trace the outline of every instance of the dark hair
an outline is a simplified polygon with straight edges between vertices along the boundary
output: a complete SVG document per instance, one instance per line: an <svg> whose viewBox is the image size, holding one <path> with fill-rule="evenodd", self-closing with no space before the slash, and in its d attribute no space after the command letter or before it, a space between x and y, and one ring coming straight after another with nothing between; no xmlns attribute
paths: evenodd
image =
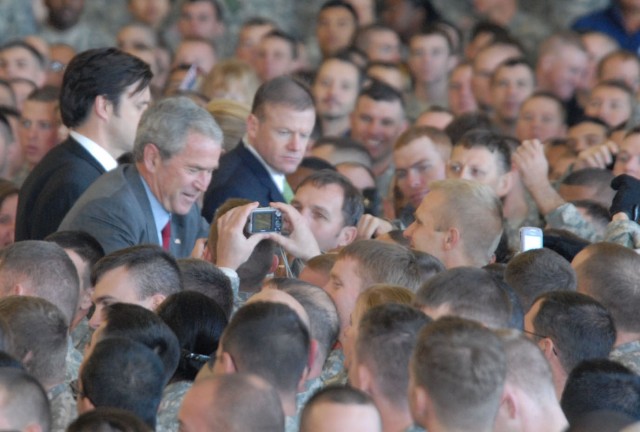
<svg viewBox="0 0 640 432"><path fill-rule="evenodd" d="M15 48L21 48L27 50L30 54L36 61L39 67L44 71L46 67L47 59L43 56L41 52L37 50L34 46L27 42L21 39L17 39L8 42L0 46L0 53L8 49Z"/></svg>
<svg viewBox="0 0 640 432"><path fill-rule="evenodd" d="M229 353L233 359L238 371L253 373L261 377L270 383L280 392L295 392L308 361L310 341L309 331L294 310L284 304L258 301L241 307L232 318L223 335L221 343L223 352Z"/></svg>
<svg viewBox="0 0 640 432"><path fill-rule="evenodd" d="M94 409L84 413L78 417L70 424L66 430L68 432L93 432L97 431L104 432L150 432L153 430L132 412L127 410L111 407L97 407Z"/></svg>
<svg viewBox="0 0 640 432"><path fill-rule="evenodd" d="M542 91L538 90L533 92L530 96L526 98L524 102L522 103L521 107L529 101L538 98L547 99L555 103L558 109L562 123L566 123L567 117L567 113L563 101L559 97L552 93L548 91Z"/></svg>
<svg viewBox="0 0 640 432"><path fill-rule="evenodd" d="M501 173L508 173L511 169L511 156L512 152L507 140L507 136L497 134L491 131L482 129L474 129L467 132L457 141L453 142L453 148L458 147L462 147L466 149L470 149L483 148L487 150L496 157Z"/></svg>
<svg viewBox="0 0 640 432"><path fill-rule="evenodd" d="M282 30L276 28L266 33L262 38L263 40L269 38L277 38L282 40L289 44L290 48L291 58L295 60L297 59L299 54L298 49L298 45L297 47L298 42L296 38L288 33Z"/></svg>
<svg viewBox="0 0 640 432"><path fill-rule="evenodd" d="M355 9L351 4L346 2L342 0L328 0L322 4L317 14L318 17L322 11L332 8L342 8L347 10L351 15L357 27L359 21L357 13Z"/></svg>
<svg viewBox="0 0 640 432"><path fill-rule="evenodd" d="M510 36L508 29L502 26L490 21L480 20L472 27L470 34L470 41L472 41L479 35L483 33L490 33L495 39L500 38L506 38Z"/></svg>
<svg viewBox="0 0 640 432"><path fill-rule="evenodd" d="M19 191L18 187L12 182L6 179L0 178L0 206L3 204L4 200L13 195L18 195Z"/></svg>
<svg viewBox="0 0 640 432"><path fill-rule="evenodd" d="M184 380L193 381L201 368L216 351L223 331L227 324L227 316L220 306L212 299L198 292L184 291L168 296L155 312L173 331L177 337L181 352L177 368L171 381L179 381Z"/></svg>
<svg viewBox="0 0 640 432"><path fill-rule="evenodd" d="M570 424L583 415L598 410L608 410L623 413L630 416L636 421L640 420L640 377L624 366L611 360L605 359L591 360L583 362L574 368L569 375L560 402L566 417Z"/></svg>
<svg viewBox="0 0 640 432"><path fill-rule="evenodd" d="M396 102L400 103L403 109L405 108L404 98L400 92L387 84L377 80L373 80L368 84L363 87L358 96L358 100L363 97L367 97L377 102L383 101L386 102Z"/></svg>
<svg viewBox="0 0 640 432"><path fill-rule="evenodd" d="M598 301L581 293L566 291L544 293L534 301L539 303L539 309L533 320L533 325L535 333L551 339L554 343L560 363L567 373L574 369L581 361L607 357L613 347L616 337L616 330L612 316Z"/></svg>
<svg viewBox="0 0 640 432"><path fill-rule="evenodd" d="M407 399L409 380L409 361L419 333L422 327L433 320L420 311L404 304L395 304L391 303L373 307L365 312L358 325L358 335L355 344L357 362L368 366L384 398L398 406L407 406Z"/></svg>
<svg viewBox="0 0 640 432"><path fill-rule="evenodd" d="M495 278L489 274L486 270L473 267L457 267L438 273L423 284L416 294L416 300L420 307L425 306L432 308L437 308L441 306L447 306L450 315L480 322L490 327L499 328L508 327L511 314L511 304L505 292L498 284Z"/></svg>
<svg viewBox="0 0 640 432"><path fill-rule="evenodd" d="M115 48L99 48L85 51L74 57L69 63L64 74L60 97L60 110L64 125L71 128L81 125L89 116L96 97L101 95L107 98L118 110L121 97L126 91L127 87L137 84L132 93L139 93L149 86L152 77L152 73L148 64L136 57Z"/></svg>
<svg viewBox="0 0 640 432"><path fill-rule="evenodd" d="M156 294L169 295L183 290L179 267L174 258L160 247L156 245L139 245L118 250L103 257L93 267L91 275L91 282L94 287L103 275L109 271L122 267L128 270L130 278L136 282L138 298L146 298Z"/></svg>
<svg viewBox="0 0 640 432"><path fill-rule="evenodd" d="M336 171L324 169L310 175L299 184L297 190L301 187L309 184L315 187L320 188L333 184L337 185L343 190L343 201L341 210L343 217L343 222L344 226L356 226L364 212L364 203L362 195L358 189L344 176Z"/></svg>
<svg viewBox="0 0 640 432"><path fill-rule="evenodd" d="M222 22L220 21L224 21L224 11L218 0L183 0L182 6L192 3L208 3L213 7L215 12L216 12L217 21Z"/></svg>
<svg viewBox="0 0 640 432"><path fill-rule="evenodd" d="M88 398L95 407L105 406L125 409L132 412L153 429L155 429L157 409L161 400L164 381L162 362L153 351L141 343L125 338L110 338L101 341L96 344L91 354L84 362L80 372L80 377L82 396Z"/></svg>
<svg viewBox="0 0 640 432"><path fill-rule="evenodd" d="M69 230L70 231L58 231L46 236L45 241L51 242L55 243L64 249L68 249L73 251L77 254L92 267L100 259L105 255L104 250L100 243L90 234L86 232Z"/></svg>
<svg viewBox="0 0 640 432"><path fill-rule="evenodd" d="M113 338L124 338L141 343L153 351L163 363L164 386L173 375L178 364L180 353L180 347L177 337L168 325L156 314L138 305L122 303L116 303L105 307L104 314L106 323L101 334L101 340Z"/></svg>
<svg viewBox="0 0 640 432"><path fill-rule="evenodd" d="M230 318L233 306L233 293L229 277L216 266L204 260L193 258L184 258L177 261L180 270L184 288L184 291L191 291L200 293L212 299L221 307L227 318Z"/></svg>
<svg viewBox="0 0 640 432"><path fill-rule="evenodd" d="M362 86L365 76L362 67L355 62L349 52L345 50L341 50L334 54L323 59L320 65L317 70L319 71L324 64L330 61L337 61L351 65L356 69L358 77L358 87Z"/></svg>
<svg viewBox="0 0 640 432"><path fill-rule="evenodd" d="M527 251L517 255L508 262L504 275L505 281L514 289L524 310L528 311L536 297L546 292L553 291L575 291L577 286L577 280L575 272L568 261L557 253L546 248Z"/></svg>
<svg viewBox="0 0 640 432"><path fill-rule="evenodd" d="M253 114L260 118L264 116L265 105L269 104L280 105L284 105L298 111L314 110L314 103L313 96L308 86L304 83L288 76L279 76L262 84L258 89L254 98L251 111Z"/></svg>
<svg viewBox="0 0 640 432"><path fill-rule="evenodd" d="M492 131L493 129L493 124L487 114L478 111L476 112L468 112L455 117L445 128L445 132L449 137L452 143L456 143L468 132L475 129L482 129Z"/></svg>

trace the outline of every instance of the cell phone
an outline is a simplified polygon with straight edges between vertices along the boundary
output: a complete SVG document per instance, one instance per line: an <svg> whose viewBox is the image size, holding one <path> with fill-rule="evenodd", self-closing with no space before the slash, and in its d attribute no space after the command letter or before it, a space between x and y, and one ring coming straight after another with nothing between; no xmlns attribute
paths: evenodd
<svg viewBox="0 0 640 432"><path fill-rule="evenodd" d="M278 233L282 231L283 220L281 211L271 207L261 207L253 210L249 217L245 229L245 233L248 234L276 232Z"/></svg>
<svg viewBox="0 0 640 432"><path fill-rule="evenodd" d="M536 249L543 248L543 232L541 228L535 227L521 227L519 231L520 235L520 252L524 252L532 249Z"/></svg>

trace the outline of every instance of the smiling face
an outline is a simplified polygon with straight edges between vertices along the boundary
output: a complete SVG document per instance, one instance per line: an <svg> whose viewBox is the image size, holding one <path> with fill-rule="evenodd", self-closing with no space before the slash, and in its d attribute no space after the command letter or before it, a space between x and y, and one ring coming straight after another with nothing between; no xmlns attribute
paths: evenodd
<svg viewBox="0 0 640 432"><path fill-rule="evenodd" d="M351 115L351 137L363 144L371 156L375 164L382 162L390 157L393 143L407 125L404 116L404 111L400 101L376 101L365 95L359 98L356 104L356 108Z"/></svg>
<svg viewBox="0 0 640 432"><path fill-rule="evenodd" d="M222 146L213 139L198 133L192 132L187 134L186 143L182 151L163 161L156 146L149 143L145 149L145 167L149 174L147 181L152 192L165 209L170 212L181 215L187 214L207 188L211 179L213 170L217 168Z"/></svg>
<svg viewBox="0 0 640 432"><path fill-rule="evenodd" d="M289 174L295 172L305 153L307 145L315 123L315 111L311 109L300 111L285 105L266 103L259 115L251 114L247 122L247 134L250 144L254 147L269 166L280 173Z"/></svg>

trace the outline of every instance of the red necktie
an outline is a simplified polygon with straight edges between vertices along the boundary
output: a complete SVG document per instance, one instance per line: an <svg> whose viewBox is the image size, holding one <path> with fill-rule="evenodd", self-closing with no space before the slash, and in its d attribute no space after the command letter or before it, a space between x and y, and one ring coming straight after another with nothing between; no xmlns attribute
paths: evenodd
<svg viewBox="0 0 640 432"><path fill-rule="evenodd" d="M169 220L162 230L161 232L162 236L162 246L165 251L169 251L171 238L171 221Z"/></svg>

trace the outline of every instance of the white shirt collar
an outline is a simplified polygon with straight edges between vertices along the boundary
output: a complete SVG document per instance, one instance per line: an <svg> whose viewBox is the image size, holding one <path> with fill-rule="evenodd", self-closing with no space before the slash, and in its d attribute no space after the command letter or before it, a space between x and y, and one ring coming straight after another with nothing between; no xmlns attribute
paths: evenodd
<svg viewBox="0 0 640 432"><path fill-rule="evenodd" d="M275 184L281 193L283 193L284 189L285 175L275 170L269 165L267 163L258 152L248 141L246 135L243 140L247 148L258 160L262 164L269 174Z"/></svg>
<svg viewBox="0 0 640 432"><path fill-rule="evenodd" d="M109 171L117 167L117 161L102 147L98 144L92 140L81 134L76 131L69 131L70 136L74 139L86 150L103 166L106 171Z"/></svg>

